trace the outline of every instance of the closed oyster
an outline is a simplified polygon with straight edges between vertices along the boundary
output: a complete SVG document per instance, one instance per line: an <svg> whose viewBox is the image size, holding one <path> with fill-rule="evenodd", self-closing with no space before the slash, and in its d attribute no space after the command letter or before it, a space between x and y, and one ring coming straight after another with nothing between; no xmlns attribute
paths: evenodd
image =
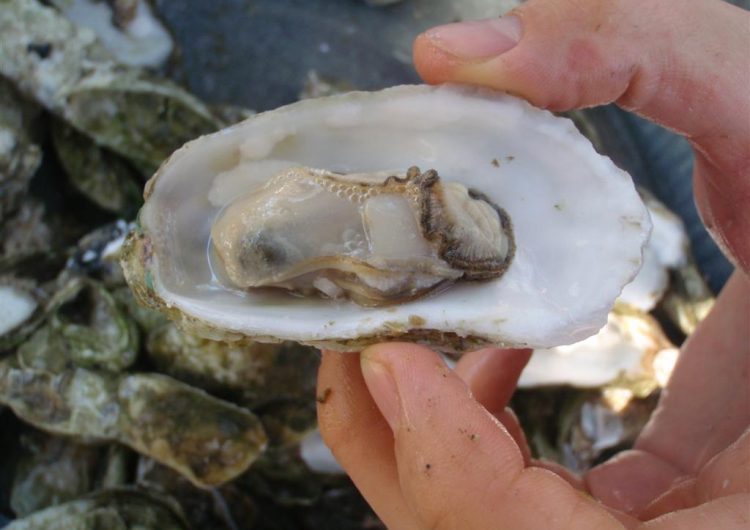
<svg viewBox="0 0 750 530"><path fill-rule="evenodd" d="M31 123L34 119L37 112L37 108L21 97L6 79L0 77L0 221L6 222L10 214L19 208L21 198L26 194L30 180L35 173L41 162L41 150L33 141L31 131Z"/></svg>
<svg viewBox="0 0 750 530"><path fill-rule="evenodd" d="M76 26L55 9L36 1L18 0L5 0L0 11L0 74L12 81L21 92L90 138L101 147L107 148L127 159L137 168L149 172L156 168L175 147L196 135L216 130L221 124L204 104L171 82L158 78L139 68L122 66L114 59L90 30Z"/></svg>
<svg viewBox="0 0 750 530"><path fill-rule="evenodd" d="M172 499L159 495L155 492L129 488L118 488L109 490L102 490L82 498L47 508L12 522L7 526L5 530L93 530L102 528L124 530L187 530L189 527L181 511Z"/></svg>
<svg viewBox="0 0 750 530"><path fill-rule="evenodd" d="M506 213L480 193L457 183L442 183L434 169L423 173L413 166L404 177L385 174L340 175L323 170L296 168L281 172L260 188L231 204L217 220L212 229L213 248L218 255L232 284L238 288L278 286L303 294L318 292L330 298L350 298L363 306L376 306L409 300L462 278L472 280L499 277L510 262L514 248L510 221Z"/></svg>
<svg viewBox="0 0 750 530"><path fill-rule="evenodd" d="M260 420L250 411L159 374L116 374L73 367L56 373L45 369L22 368L13 358L0 359L0 404L10 407L21 420L50 433L76 437L84 441L117 441L176 470L199 487L212 487L228 481L243 473L264 450L267 438Z"/></svg>
<svg viewBox="0 0 750 530"><path fill-rule="evenodd" d="M241 405L251 409L263 408L275 402L298 401L308 399L312 401L314 394L318 361L311 348L300 346L292 342L277 344L266 344L249 341L222 342L203 339L180 330L171 321L150 330L147 337L146 347L149 357L159 370L177 379L210 392L229 394Z"/></svg>
<svg viewBox="0 0 750 530"><path fill-rule="evenodd" d="M137 211L140 202L137 172L124 161L112 153L99 147L87 137L59 120L53 120L52 136L57 156L67 175L72 186L87 198L102 209L128 216Z"/></svg>
<svg viewBox="0 0 750 530"><path fill-rule="evenodd" d="M36 253L47 253L53 245L53 230L45 220L45 205L29 197L21 205L19 209L15 214L0 225L0 267L5 268L10 267L10 263Z"/></svg>
<svg viewBox="0 0 750 530"><path fill-rule="evenodd" d="M95 489L96 468L103 463L105 452L101 447L77 443L69 438L48 435L37 431L29 431L20 436L21 455L17 458L12 488L10 492L10 505L17 517L24 517L36 511L74 499Z"/></svg>
<svg viewBox="0 0 750 530"><path fill-rule="evenodd" d="M650 232L650 220L629 176L597 153L569 120L558 118L511 96L463 87L404 86L373 93L358 92L305 101L256 116L216 134L197 139L176 152L148 183L137 229L123 246L123 266L128 283L143 302L164 312L184 327L209 338L228 340L249 337L263 341L289 340L347 351L380 341L394 339L420 341L445 350L463 350L490 343L512 346L548 347L575 342L595 333L603 325L616 297L640 268L642 247ZM361 174L379 174L382 183L413 165L439 173L441 186L459 190L465 199L471 189L481 190L481 210L494 212L492 272L484 282L458 282L429 296L414 299L412 295L454 280L468 269L450 267L426 289L418 282L407 279L389 307L362 307L351 301L314 296L294 297L280 289L245 288L289 281L283 268L269 273L270 282L256 280L252 266L233 280L212 256L212 235L221 235L224 217L232 215L234 201L249 201L254 216L263 205L253 203L266 193L269 201L278 196L262 186L288 186L303 176L356 181ZM304 214L285 233L300 246L310 234L323 234L322 244L344 233L336 216L323 220ZM303 288L347 296L367 303L387 301L392 294L325 284L308 279ZM410 233L386 215L383 243L401 249L411 247ZM506 220L493 205L500 205L512 222L512 238ZM472 249L472 242L461 234L459 248ZM241 261L242 252L233 250L228 261ZM444 237L451 233L443 224L436 230ZM363 216L351 217L364 228ZM422 270L412 266L406 276ZM321 240L308 243L313 249Z"/></svg>
<svg viewBox="0 0 750 530"><path fill-rule="evenodd" d="M23 367L59 372L72 365L118 372L130 367L137 359L138 332L135 324L117 304L113 296L96 281L74 278L61 287L52 298L48 308L49 314L47 323L36 331L27 341L20 345L17 351L17 358Z"/></svg>

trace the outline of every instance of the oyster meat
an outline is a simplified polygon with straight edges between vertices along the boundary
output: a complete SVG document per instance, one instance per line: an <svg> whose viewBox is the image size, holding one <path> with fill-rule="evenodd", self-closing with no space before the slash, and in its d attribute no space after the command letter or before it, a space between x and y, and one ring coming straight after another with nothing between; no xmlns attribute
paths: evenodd
<svg viewBox="0 0 750 530"><path fill-rule="evenodd" d="M370 93L356 92L305 101L257 115L237 125L189 143L173 154L147 185L138 227L122 247L125 277L141 301L164 312L184 328L208 338L230 340L248 337L262 341L288 340L347 351L385 340L414 340L446 350L464 350L491 343L512 346L550 347L582 340L603 326L616 297L640 268L642 249L651 229L650 218L629 176L596 151L571 123L505 94L457 86L403 86ZM316 296L290 296L289 290Z"/></svg>
<svg viewBox="0 0 750 530"><path fill-rule="evenodd" d="M350 298L363 306L376 306L409 300L459 279L486 279L500 276L511 260L514 248L510 221L506 213L480 193L457 183L443 183L433 169L424 173L412 166L403 177L386 174L341 175L322 170L295 168L281 172L260 188L232 203L219 217L212 229L213 246L232 285L240 288L278 286L304 294L318 292L330 298Z"/></svg>

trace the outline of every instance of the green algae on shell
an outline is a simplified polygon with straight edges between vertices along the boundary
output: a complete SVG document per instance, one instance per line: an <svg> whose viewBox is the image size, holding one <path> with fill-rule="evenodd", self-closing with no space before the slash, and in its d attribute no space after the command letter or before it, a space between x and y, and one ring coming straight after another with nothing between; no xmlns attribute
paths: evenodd
<svg viewBox="0 0 750 530"><path fill-rule="evenodd" d="M112 153L98 146L88 137L80 133L60 120L53 120L52 136L56 153L73 187L102 209L129 217L137 210L141 203L140 186L137 181L140 177L136 171L123 160Z"/></svg>
<svg viewBox="0 0 750 530"><path fill-rule="evenodd" d="M34 0L5 0L0 11L0 73L12 81L21 91L95 141L98 145L106 147L127 158L145 172L153 171L172 151L191 138L216 130L221 124L203 103L173 83L156 77L141 69L118 64L96 39L95 34L86 28L79 28L54 9Z"/></svg>
<svg viewBox="0 0 750 530"><path fill-rule="evenodd" d="M6 270L16 268L16 263L34 255L54 255L53 242L53 230L46 218L45 208L43 204L35 199L27 196L21 204L19 209L12 214L9 218L5 219L0 227L0 269Z"/></svg>
<svg viewBox="0 0 750 530"><path fill-rule="evenodd" d="M39 511L10 523L4 530L98 530L102 529L133 530L189 530L190 527L178 506L170 499L154 492L132 488L118 488L120 489L102 490L88 496Z"/></svg>
<svg viewBox="0 0 750 530"><path fill-rule="evenodd" d="M137 357L139 342L138 332L134 323L105 288L95 281L81 278L73 278L61 287L50 300L46 324L35 332L28 340L19 347L17 354L19 362L23 367L48 370L56 373L71 366L119 371L126 369L134 363Z"/></svg>
<svg viewBox="0 0 750 530"><path fill-rule="evenodd" d="M97 466L102 464L102 457L106 455L106 447L82 444L70 438L50 435L30 430L23 433L19 441L23 452L15 463L14 478L10 493L10 505L16 515L21 518L44 508L76 499L94 490Z"/></svg>
<svg viewBox="0 0 750 530"><path fill-rule="evenodd" d="M30 180L40 165L42 156L41 149L33 140L29 131L31 124L38 109L19 95L7 80L0 78L0 221L5 221L11 213L18 209L20 201L26 194Z"/></svg>
<svg viewBox="0 0 750 530"><path fill-rule="evenodd" d="M230 393L245 406L255 409L276 402L313 397L319 360L312 348L290 342L271 344L255 342L250 340L225 342L207 339L180 329L171 321L148 331L146 347L149 357L159 370L181 380L209 391Z"/></svg>
<svg viewBox="0 0 750 530"><path fill-rule="evenodd" d="M258 418L248 410L210 396L204 392L159 374L116 374L73 368L54 373L46 370L22 368L12 358L0 359L0 403L11 408L22 420L48 432L71 436L90 441L118 441L143 454L148 455L181 473L199 487L211 487L228 481L245 471L266 446L266 435Z"/></svg>

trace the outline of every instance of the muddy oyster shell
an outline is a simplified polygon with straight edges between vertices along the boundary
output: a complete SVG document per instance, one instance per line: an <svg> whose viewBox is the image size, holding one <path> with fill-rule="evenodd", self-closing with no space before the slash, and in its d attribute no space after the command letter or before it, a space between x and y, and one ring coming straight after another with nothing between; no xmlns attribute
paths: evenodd
<svg viewBox="0 0 750 530"><path fill-rule="evenodd" d="M578 341L598 331L615 299L640 268L642 248L652 224L629 176L597 153L571 123L507 95L460 87L403 86L372 93L354 93L303 102L255 116L222 132L195 140L176 152L147 184L146 202L139 216L140 227L125 244L123 264L128 281L141 300L164 311L182 325L209 337L229 339L248 336L267 341L287 339L346 351L388 339L416 340L446 349L462 350L490 343L518 346L546 347ZM412 166L436 170L444 180L475 189L505 210L513 225L516 253L503 276L486 281L458 283L443 291L391 307L367 308L345 301L314 297L298 298L277 290L229 289L212 267L209 235L219 213L233 201L291 167L318 168L342 174L403 171ZM396 241L402 234L395 230L392 236Z"/></svg>
<svg viewBox="0 0 750 530"><path fill-rule="evenodd" d="M19 208L20 200L26 193L30 180L38 168L41 162L41 148L33 142L31 126L37 112L36 107L21 97L6 79L0 77L0 221L6 222L10 214Z"/></svg>
<svg viewBox="0 0 750 530"><path fill-rule="evenodd" d="M202 391L160 374L116 374L71 367L56 373L45 368L23 368L11 357L0 359L0 405L8 406L25 422L50 433L76 437L85 441L117 441L176 470L199 487L212 487L231 480L244 472L263 451L268 440L259 418L248 410L209 395Z"/></svg>
<svg viewBox="0 0 750 530"><path fill-rule="evenodd" d="M83 530L99 528L131 530L185 530L189 527L174 500L151 491L140 490L135 488L118 488L107 490L102 490L79 499L53 506L12 522L5 529L10 530L65 530L76 529Z"/></svg>

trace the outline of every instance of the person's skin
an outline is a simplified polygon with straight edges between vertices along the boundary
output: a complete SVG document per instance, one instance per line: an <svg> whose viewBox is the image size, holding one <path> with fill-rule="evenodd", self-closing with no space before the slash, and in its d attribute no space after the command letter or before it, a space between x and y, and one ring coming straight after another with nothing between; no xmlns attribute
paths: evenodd
<svg viewBox="0 0 750 530"><path fill-rule="evenodd" d="M532 460L518 422L506 406L530 352L490 349L465 355L451 372L436 353L413 344L379 344L358 355L324 352L317 388L328 398L318 405L321 435L378 515L390 529L604 529L642 526L651 529L745 529L750 527L750 203L750 15L718 0L530 0L506 18L438 27L418 37L413 50L416 67L427 83L456 82L485 86L514 93L545 109L566 110L611 102L681 133L691 142L696 154L694 189L703 221L737 267L707 319L684 345L677 366L653 416L633 448L579 478L557 466Z"/></svg>

